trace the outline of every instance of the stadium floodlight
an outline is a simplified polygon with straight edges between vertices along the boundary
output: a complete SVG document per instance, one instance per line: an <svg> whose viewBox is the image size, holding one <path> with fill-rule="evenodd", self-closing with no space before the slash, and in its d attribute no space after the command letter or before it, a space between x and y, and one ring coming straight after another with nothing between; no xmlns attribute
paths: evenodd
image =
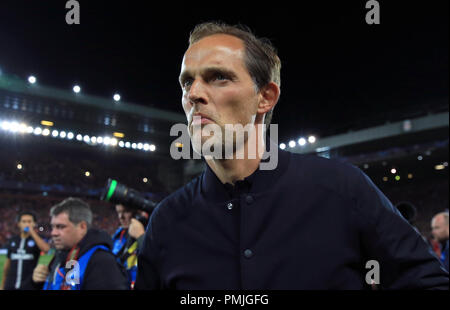
<svg viewBox="0 0 450 310"><path fill-rule="evenodd" d="M314 136L309 136L308 138L308 142L312 144L316 142L316 137Z"/></svg>
<svg viewBox="0 0 450 310"><path fill-rule="evenodd" d="M139 150L143 149L143 143L139 143L138 142L137 147Z"/></svg>
<svg viewBox="0 0 450 310"><path fill-rule="evenodd" d="M71 140L74 138L74 134L71 132L70 131L67 135L67 137L70 141Z"/></svg>
<svg viewBox="0 0 450 310"><path fill-rule="evenodd" d="M115 93L113 97L114 101L118 102L119 100L120 102L121 96L120 95L116 93L116 95Z"/></svg>
<svg viewBox="0 0 450 310"><path fill-rule="evenodd" d="M131 143L130 142L126 142L125 145L126 148L130 148L131 147Z"/></svg>
<svg viewBox="0 0 450 310"><path fill-rule="evenodd" d="M137 148L137 144L136 143L132 143L131 146L132 149L136 149Z"/></svg>
<svg viewBox="0 0 450 310"><path fill-rule="evenodd" d="M103 140L103 144L105 145L109 145L111 143L111 139L108 137L104 137Z"/></svg>
<svg viewBox="0 0 450 310"><path fill-rule="evenodd" d="M98 144L102 144L103 142L103 137L99 137L98 136L97 141Z"/></svg>
<svg viewBox="0 0 450 310"><path fill-rule="evenodd" d="M86 134L83 138L83 141L87 143L90 141L90 137L87 135Z"/></svg>
<svg viewBox="0 0 450 310"><path fill-rule="evenodd" d="M149 151L153 151L152 152L156 150L156 146L153 144L151 144L149 148L151 150Z"/></svg>
<svg viewBox="0 0 450 310"><path fill-rule="evenodd" d="M96 143L97 139L95 136L92 136L91 138L91 142L94 143Z"/></svg>
<svg viewBox="0 0 450 310"><path fill-rule="evenodd" d="M83 138L81 134L77 134L76 139L76 140L81 141L83 140Z"/></svg>
<svg viewBox="0 0 450 310"><path fill-rule="evenodd" d="M37 80L35 76L32 75L28 77L28 82L31 84L35 84Z"/></svg>
<svg viewBox="0 0 450 310"><path fill-rule="evenodd" d="M50 130L48 128L44 128L46 129L43 129L42 134L44 136L48 136L50 134Z"/></svg>
<svg viewBox="0 0 450 310"><path fill-rule="evenodd" d="M151 146L147 143L145 143L143 147L144 149L144 151L149 151L150 147Z"/></svg>
<svg viewBox="0 0 450 310"><path fill-rule="evenodd" d="M280 149L284 150L286 148L286 144L284 143L282 143L279 145Z"/></svg>
<svg viewBox="0 0 450 310"><path fill-rule="evenodd" d="M391 171L392 174L396 174L397 170L394 168L392 168Z"/></svg>
<svg viewBox="0 0 450 310"><path fill-rule="evenodd" d="M123 141L119 141L118 146L119 144L119 147L123 148L125 144Z"/></svg>
<svg viewBox="0 0 450 310"><path fill-rule="evenodd" d="M33 132L35 135L40 135L42 133L42 129L40 127L36 127Z"/></svg>
<svg viewBox="0 0 450 310"><path fill-rule="evenodd" d="M293 140L292 139L289 143L289 147L292 148L294 148L296 146L296 142Z"/></svg>
<svg viewBox="0 0 450 310"><path fill-rule="evenodd" d="M26 133L27 129L27 125L23 123L19 124L19 126L18 131L22 133Z"/></svg>
<svg viewBox="0 0 450 310"><path fill-rule="evenodd" d="M26 132L29 134L33 133L34 128L30 126L28 126Z"/></svg>
<svg viewBox="0 0 450 310"><path fill-rule="evenodd" d="M304 146L306 143L306 139L304 138L300 138L298 141L298 143L300 146Z"/></svg>
<svg viewBox="0 0 450 310"><path fill-rule="evenodd" d="M73 88L73 90L75 93L79 93L81 91L81 87L77 85L76 84Z"/></svg>
<svg viewBox="0 0 450 310"><path fill-rule="evenodd" d="M53 130L52 132L52 136L55 137L56 137L60 134L59 133L57 130Z"/></svg>
<svg viewBox="0 0 450 310"><path fill-rule="evenodd" d="M61 131L60 133L60 137L64 139L67 135L65 131Z"/></svg>
<svg viewBox="0 0 450 310"><path fill-rule="evenodd" d="M10 126L10 123L6 121L3 121L1 124L1 128L6 131L9 130Z"/></svg>
<svg viewBox="0 0 450 310"><path fill-rule="evenodd" d="M15 122L11 122L10 125L10 131L15 133L15 132L19 131L19 123L18 123L14 121Z"/></svg>
<svg viewBox="0 0 450 310"><path fill-rule="evenodd" d="M110 146L117 146L118 140L115 138L111 138L110 144L112 145Z"/></svg>

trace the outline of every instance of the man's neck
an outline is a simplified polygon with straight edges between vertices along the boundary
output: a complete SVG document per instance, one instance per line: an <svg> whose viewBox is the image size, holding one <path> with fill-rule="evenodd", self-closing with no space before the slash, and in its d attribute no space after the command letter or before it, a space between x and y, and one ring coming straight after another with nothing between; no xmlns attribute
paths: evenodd
<svg viewBox="0 0 450 310"><path fill-rule="evenodd" d="M242 180L255 172L258 168L261 161L261 158L265 149L265 145L262 132L260 132L259 133L258 125L253 133L255 136L251 137L244 143L242 151L244 155L242 159L237 159L236 157L237 150L233 154L233 159L206 159L206 162L211 169L223 184L227 183L234 184L237 180ZM250 150L255 150L250 152L251 156L249 156L249 143L256 143L256 147L250 147Z"/></svg>

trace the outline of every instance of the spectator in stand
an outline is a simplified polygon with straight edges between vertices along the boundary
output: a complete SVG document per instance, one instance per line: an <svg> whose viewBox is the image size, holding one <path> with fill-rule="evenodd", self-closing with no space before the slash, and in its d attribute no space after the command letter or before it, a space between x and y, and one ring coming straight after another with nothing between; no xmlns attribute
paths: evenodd
<svg viewBox="0 0 450 310"><path fill-rule="evenodd" d="M440 243L441 252L440 259L446 270L449 271L449 256L448 258L449 252L449 215L448 211L444 212L441 212L435 215L432 220L431 223L432 234L435 239Z"/></svg>

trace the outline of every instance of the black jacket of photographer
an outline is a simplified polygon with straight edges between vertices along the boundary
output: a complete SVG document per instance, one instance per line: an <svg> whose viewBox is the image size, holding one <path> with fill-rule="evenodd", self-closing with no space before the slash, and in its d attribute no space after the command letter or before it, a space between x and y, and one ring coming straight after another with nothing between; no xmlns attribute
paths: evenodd
<svg viewBox="0 0 450 310"><path fill-rule="evenodd" d="M87 265L84 277L81 283L81 290L128 290L128 285L125 272L117 262L115 257L110 251L108 252L100 249L94 252ZM111 238L106 232L95 229L89 229L83 239L79 242L78 246L80 251L78 257L80 257L96 245L102 245L110 249L112 248L112 242ZM69 251L57 251L49 266L51 280L58 268L64 266L68 257Z"/></svg>

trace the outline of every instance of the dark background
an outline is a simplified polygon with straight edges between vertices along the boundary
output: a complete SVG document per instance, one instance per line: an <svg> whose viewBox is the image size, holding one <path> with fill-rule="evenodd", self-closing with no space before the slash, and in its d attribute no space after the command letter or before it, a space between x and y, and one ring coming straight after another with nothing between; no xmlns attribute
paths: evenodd
<svg viewBox="0 0 450 310"><path fill-rule="evenodd" d="M427 111L448 105L448 1L379 1L381 10L381 25L369 25L365 23L366 1L328 1L284 3L280 1L270 3L262 2L250 3L226 1L203 3L197 1L160 3L145 1L95 1L79 0L81 25L66 25L66 1L0 1L0 71L25 78L33 73L41 84L70 90L75 83L79 83L84 93L110 98L116 91L122 95L121 100L181 112L181 92L178 82L181 60L186 49L189 31L199 22L213 20L246 24L259 36L270 38L278 50L282 62L281 83L282 95L274 113L273 123L279 123L280 142L305 134L324 136L339 133L351 128L368 126L372 120L385 120L395 113L404 114Z"/></svg>

